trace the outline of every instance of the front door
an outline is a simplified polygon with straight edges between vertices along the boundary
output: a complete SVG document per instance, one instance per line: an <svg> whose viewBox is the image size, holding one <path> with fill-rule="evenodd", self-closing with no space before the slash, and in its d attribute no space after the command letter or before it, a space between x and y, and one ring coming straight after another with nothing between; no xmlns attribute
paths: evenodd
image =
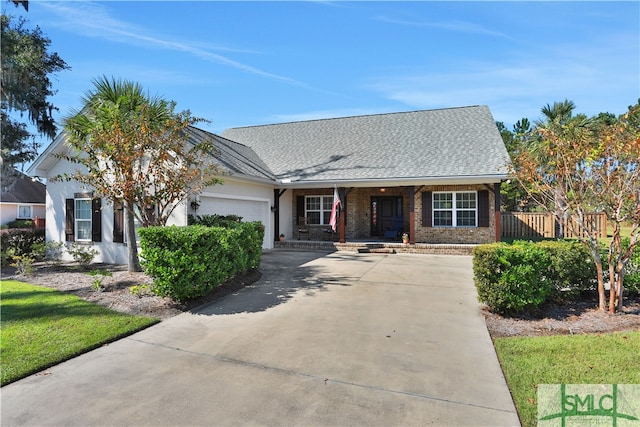
<svg viewBox="0 0 640 427"><path fill-rule="evenodd" d="M390 196L375 196L371 198L371 236L384 236L385 231L392 229L393 223L393 217L402 217L402 197Z"/></svg>

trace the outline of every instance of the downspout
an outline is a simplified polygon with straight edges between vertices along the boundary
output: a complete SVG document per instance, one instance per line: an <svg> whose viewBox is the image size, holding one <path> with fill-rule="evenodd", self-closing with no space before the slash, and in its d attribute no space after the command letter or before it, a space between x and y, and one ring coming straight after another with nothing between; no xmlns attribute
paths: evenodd
<svg viewBox="0 0 640 427"><path fill-rule="evenodd" d="M501 183L496 183L493 188L494 192L494 196L495 228L495 241L500 243L501 239L501 196L500 191L501 187Z"/></svg>

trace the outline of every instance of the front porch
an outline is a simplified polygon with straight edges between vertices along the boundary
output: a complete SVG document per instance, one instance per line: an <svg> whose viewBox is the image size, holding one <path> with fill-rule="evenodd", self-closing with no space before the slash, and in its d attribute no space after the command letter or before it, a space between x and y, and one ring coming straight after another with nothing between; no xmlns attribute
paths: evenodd
<svg viewBox="0 0 640 427"><path fill-rule="evenodd" d="M322 240L287 240L275 242L274 248L279 249L292 249L313 251L313 250L333 252L337 251L367 253L388 253L390 254L397 253L430 254L451 255L471 255L475 244L431 244L427 243L405 244L397 242L379 241L351 241L344 243Z"/></svg>

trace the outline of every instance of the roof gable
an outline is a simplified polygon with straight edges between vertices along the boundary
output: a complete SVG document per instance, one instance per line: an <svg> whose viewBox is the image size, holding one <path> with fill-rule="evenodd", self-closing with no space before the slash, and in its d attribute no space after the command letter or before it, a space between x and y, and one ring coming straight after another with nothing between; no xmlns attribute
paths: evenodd
<svg viewBox="0 0 640 427"><path fill-rule="evenodd" d="M309 182L318 181L468 177L505 175L509 158L488 106L472 106L467 107L350 117L228 129L223 133L223 137L248 145L268 165L278 179Z"/></svg>
<svg viewBox="0 0 640 427"><path fill-rule="evenodd" d="M3 181L2 190L0 197L0 201L4 203L44 204L46 201L46 186L38 181L35 181L23 173L15 170L15 179L7 180L11 182L6 188Z"/></svg>

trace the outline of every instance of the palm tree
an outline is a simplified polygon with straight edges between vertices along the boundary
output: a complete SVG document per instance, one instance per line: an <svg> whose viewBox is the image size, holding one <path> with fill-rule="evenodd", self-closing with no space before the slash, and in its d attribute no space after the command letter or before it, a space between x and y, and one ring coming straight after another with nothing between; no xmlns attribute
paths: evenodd
<svg viewBox="0 0 640 427"><path fill-rule="evenodd" d="M68 143L79 152L87 155L82 161L78 155L68 160L85 165L89 172L84 175L77 175L72 178L92 185L98 193L106 197L115 203L120 203L125 207L126 231L128 246L128 271L142 271L137 253L135 226L136 206L140 206L140 189L132 184L139 180L141 148L139 138L141 131L147 132L160 129L173 114L173 104L158 98L147 95L138 83L104 77L93 80L94 88L83 97L83 109L74 112L65 121L65 128L69 134Z"/></svg>
<svg viewBox="0 0 640 427"><path fill-rule="evenodd" d="M537 121L535 127L535 132L539 135L538 139L534 142L532 149L534 152L543 144L550 144L550 141L540 135L547 133L562 137L584 135L589 132L590 121L585 115L581 114L574 116L573 112L575 108L575 103L566 99L564 101L556 102L552 105L548 104L541 108L541 112L545 119ZM558 230L557 236L561 238L565 236L565 224L568 219L570 205L560 194L567 194L565 186L572 184L563 181L561 177L548 177L556 181L556 190L553 195L555 208L555 213ZM546 161L557 161L562 157L562 153L555 153L554 158L546 159Z"/></svg>

